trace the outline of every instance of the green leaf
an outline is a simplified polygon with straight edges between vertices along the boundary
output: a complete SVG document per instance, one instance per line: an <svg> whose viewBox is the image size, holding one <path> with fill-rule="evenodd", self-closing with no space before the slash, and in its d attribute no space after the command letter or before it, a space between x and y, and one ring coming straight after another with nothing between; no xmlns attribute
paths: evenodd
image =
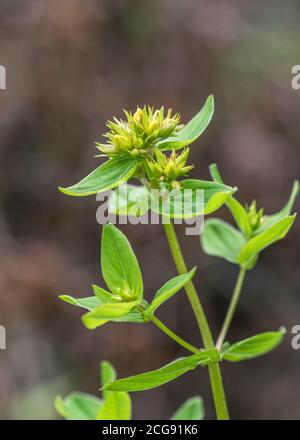
<svg viewBox="0 0 300 440"><path fill-rule="evenodd" d="M222 360L226 360L232 362L237 362L246 360L261 356L268 353L277 347L281 342L286 331L283 329L278 330L280 331L274 332L270 332L262 333L257 335L241 341L230 346L223 351L221 356Z"/></svg>
<svg viewBox="0 0 300 440"><path fill-rule="evenodd" d="M101 250L101 260L103 277L107 285L113 294L121 296L122 298L135 299L142 299L143 295L143 283L140 268L135 255L130 244L125 235L112 224L108 224L103 227Z"/></svg>
<svg viewBox="0 0 300 440"><path fill-rule="evenodd" d="M247 242L241 233L229 224L219 219L210 219L205 222L205 224L203 232L200 238L203 250L206 254L214 256L220 257L232 263L238 264L238 256L241 250L242 246Z"/></svg>
<svg viewBox="0 0 300 440"><path fill-rule="evenodd" d="M112 392L103 390L104 403L100 409L97 414L97 420L131 420L131 400L128 394L123 392L117 393ZM101 386L104 387L108 383L116 379L117 376L114 367L108 361L103 361L100 365Z"/></svg>
<svg viewBox="0 0 300 440"><path fill-rule="evenodd" d="M104 387L105 384L116 379L117 376L116 371L112 364L110 362L106 361L102 361L100 364L100 377L101 387Z"/></svg>
<svg viewBox="0 0 300 440"><path fill-rule="evenodd" d="M252 229L247 212L241 203L237 201L234 197L229 197L226 202L226 204L230 211L237 225L245 237L246 238L250 237L252 233Z"/></svg>
<svg viewBox="0 0 300 440"><path fill-rule="evenodd" d="M62 295L58 298L72 305L83 308L87 310L92 311L96 309L103 304L111 303L112 299L111 295L109 293L109 299L104 296L100 300L99 293L100 291L107 292L97 286L93 286L94 290L98 295L98 297L93 296L84 298L75 298L71 296L67 295ZM116 322L145 323L145 318L142 312L135 306L130 312L124 315L110 319L110 321ZM103 320L99 319L97 322L97 327L106 323L109 320ZM145 309L150 305L145 301L143 301Z"/></svg>
<svg viewBox="0 0 300 440"><path fill-rule="evenodd" d="M220 183L210 182L194 179L187 179L180 182L182 189L174 189L171 191L164 191L164 189L154 191L150 194L145 187L130 185L124 185L114 191L110 201L109 209L111 213L123 215L141 216L151 207L154 211L172 218L191 218L201 214L210 214L216 210L225 203L228 198L236 189ZM199 194L196 190L204 191ZM189 192L183 190L191 190Z"/></svg>
<svg viewBox="0 0 300 440"><path fill-rule="evenodd" d="M214 111L214 99L211 94L207 99L203 107L182 129L177 132L177 134L161 141L157 145L161 151L165 151L163 150L179 149L191 144L198 139L198 137L202 134L209 124L212 118Z"/></svg>
<svg viewBox="0 0 300 440"><path fill-rule="evenodd" d="M264 221L260 227L255 231L255 236L266 230L279 221L290 215L294 204L297 197L299 193L299 182L295 180L293 185L288 202L285 205L280 211L272 215L266 216ZM246 238L250 237L252 233L252 229L250 224L248 215L246 209L237 200L230 196L226 202L226 204L230 210L239 228L243 233ZM212 164L209 168L210 169L210 173L214 181L219 183L223 183L222 178L219 172L218 168L216 164Z"/></svg>
<svg viewBox="0 0 300 440"><path fill-rule="evenodd" d="M102 361L100 364L100 380L101 388L102 388L108 383L115 380L117 376L116 371L112 364L107 361ZM109 396L107 395L111 392L106 391L103 391L103 398L105 399Z"/></svg>
<svg viewBox="0 0 300 440"><path fill-rule="evenodd" d="M127 314L123 316L117 318L111 319L111 321L118 322L144 323L145 321L142 312L136 307L135 307ZM108 292L100 287L96 285L92 285L93 291L99 302L94 301L95 305L95 307L93 307L89 310L92 310L96 308L100 305L104 303L110 303L112 300L112 296L110 292ZM150 305L144 300L143 299L142 303L146 309ZM92 296L91 299L93 298Z"/></svg>
<svg viewBox="0 0 300 440"><path fill-rule="evenodd" d="M216 163L214 163L209 166L209 170L212 178L214 182L221 183L222 185L223 181L219 171L218 167Z"/></svg>
<svg viewBox="0 0 300 440"><path fill-rule="evenodd" d="M266 219L261 226L256 232L256 234L258 234L269 228L271 226L281 220L285 217L290 215L294 204L297 197L299 193L299 182L295 181L292 188L290 196L288 201L285 205L280 211L275 214L266 217Z"/></svg>
<svg viewBox="0 0 300 440"><path fill-rule="evenodd" d="M126 392L140 391L154 388L173 380L177 377L195 368L199 365L206 365L210 360L210 355L205 349L197 354L182 358L176 360L159 369L114 381L105 385L104 390L115 391L128 391Z"/></svg>
<svg viewBox="0 0 300 440"><path fill-rule="evenodd" d="M85 326L89 329L94 329L104 324L108 321L117 318L122 317L126 315L137 305L137 301L131 301L129 302L114 302L103 304L91 311L87 313L82 316L82 321Z"/></svg>
<svg viewBox="0 0 300 440"><path fill-rule="evenodd" d="M288 201L281 211L275 214L267 217L261 226L255 231L255 235L251 238L253 233L247 212L243 206L236 200L232 196L227 199L226 204L230 210L238 226L244 235L248 240L242 247L236 259L233 258L234 262L238 262L243 267L247 269L253 268L259 255L259 252L275 242L284 238L295 220L295 216L289 216L296 198L299 192L299 182L295 181ZM214 181L221 183L222 181L217 165L214 164L210 166L210 172Z"/></svg>
<svg viewBox="0 0 300 440"><path fill-rule="evenodd" d="M241 266L247 268L252 259L256 257L259 253L261 251L275 242L284 238L288 232L292 225L295 220L296 215L286 217L274 224L268 229L251 239L243 246L238 256L238 261Z"/></svg>
<svg viewBox="0 0 300 440"><path fill-rule="evenodd" d="M252 231L247 212L243 205L236 200L235 198L231 196L226 200L226 204L230 211L237 225L246 238L247 238L251 235ZM218 168L216 164L212 164L209 168L211 176L215 182L219 183L223 183L223 181Z"/></svg>
<svg viewBox="0 0 300 440"><path fill-rule="evenodd" d="M129 157L120 157L116 158L112 158L101 165L78 183L67 188L58 187L62 193L72 196L87 196L108 190L113 188L128 180L135 172L137 167L138 161Z"/></svg>
<svg viewBox="0 0 300 440"><path fill-rule="evenodd" d="M193 179L185 179L187 180L180 181L181 189L175 189L162 194L164 194L163 199L158 200L152 194L151 207L154 211L171 218L191 218L202 214L206 215L212 213L220 207L235 190L235 189L222 184Z"/></svg>
<svg viewBox="0 0 300 440"><path fill-rule="evenodd" d="M100 303L100 304L103 303L111 302L112 298L112 297L111 293L102 288L101 287L94 284L93 283L92 287L94 295L96 296Z"/></svg>
<svg viewBox="0 0 300 440"><path fill-rule="evenodd" d="M75 306L83 308L91 311L92 310L100 306L102 303L99 299L94 296L90 297L82 298L75 298L71 296L67 295L60 295L59 298L63 301Z"/></svg>
<svg viewBox="0 0 300 440"><path fill-rule="evenodd" d="M60 415L66 419L71 420L95 420L99 411L103 404L103 401L100 399L88 394L77 392L73 392L63 400L60 396L56 396L55 403L55 407L57 411Z"/></svg>
<svg viewBox="0 0 300 440"><path fill-rule="evenodd" d="M173 189L172 191L168 191L161 190L160 194L155 194L155 192L151 192L151 210L166 217L173 218L192 218L197 216L203 213L204 208L203 207L204 203L203 199L202 194L198 195L196 191L186 192L181 189Z"/></svg>
<svg viewBox="0 0 300 440"><path fill-rule="evenodd" d="M171 420L201 420L203 419L205 414L203 400L201 397L197 396L188 399L180 406L171 418Z"/></svg>
<svg viewBox="0 0 300 440"><path fill-rule="evenodd" d="M131 420L131 401L130 397L127 393L123 392L109 392L105 399L104 403L99 410L97 414L97 420Z"/></svg>
<svg viewBox="0 0 300 440"><path fill-rule="evenodd" d="M80 298L75 298L69 295L60 295L59 298L64 301L72 305L87 309L88 310L93 310L101 305L105 303L112 303L112 297L111 293L100 287L96 285L92 285L93 292L95 296Z"/></svg>
<svg viewBox="0 0 300 440"><path fill-rule="evenodd" d="M133 216L137 217L141 216L147 212L149 208L149 195L147 189L143 186L139 186L133 185L125 184L115 189L111 196L109 200L109 206L108 208L110 213L118 215Z"/></svg>
<svg viewBox="0 0 300 440"><path fill-rule="evenodd" d="M203 190L204 201L204 205L202 213L205 215L211 214L218 209L225 203L229 196L233 194L237 189L220 183L200 180L194 179L187 179L180 182L183 190L190 189L194 191L199 190Z"/></svg>
<svg viewBox="0 0 300 440"><path fill-rule="evenodd" d="M179 275L166 282L156 293L154 298L150 306L147 311L149 313L154 313L156 309L175 294L184 287L187 282L192 279L196 271L196 267L189 272L185 274Z"/></svg>
<svg viewBox="0 0 300 440"><path fill-rule="evenodd" d="M72 393L67 398L63 399L59 396L56 397L55 402L55 406L60 415L65 418L71 420L131 420L131 400L129 395L124 392L117 393L106 391L103 394L104 400L100 399L88 394L76 392ZM116 379L116 373L114 367L109 362L105 361L100 363L101 382L102 386L111 381Z"/></svg>
<svg viewBox="0 0 300 440"><path fill-rule="evenodd" d="M142 312L136 307L134 307L129 313L123 316L118 318L112 319L112 321L120 323L144 323L146 322Z"/></svg>

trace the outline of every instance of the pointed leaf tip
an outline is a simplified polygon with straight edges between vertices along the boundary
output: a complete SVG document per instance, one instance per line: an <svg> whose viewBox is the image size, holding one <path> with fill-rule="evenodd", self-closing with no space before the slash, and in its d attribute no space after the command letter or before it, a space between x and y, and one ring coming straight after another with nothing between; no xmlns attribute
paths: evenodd
<svg viewBox="0 0 300 440"><path fill-rule="evenodd" d="M156 309L169 299L183 288L187 283L187 282L191 280L195 274L197 268L195 266L190 272L176 276L168 281L157 291L153 300L147 311L151 314L155 312Z"/></svg>
<svg viewBox="0 0 300 440"><path fill-rule="evenodd" d="M112 293L121 297L127 300L142 299L143 295L143 283L141 271L137 259L131 246L126 236L115 226L111 224L108 224L103 227L101 247L101 264L103 277L107 285Z"/></svg>
<svg viewBox="0 0 300 440"><path fill-rule="evenodd" d="M74 196L86 196L109 190L127 181L134 173L137 167L138 161L130 157L119 157L110 159L102 164L79 182L78 183L67 188L59 186L59 191L67 195Z"/></svg>
<svg viewBox="0 0 300 440"><path fill-rule="evenodd" d="M211 359L211 355L209 350L203 350L196 354L186 357L179 358L159 369L126 378L116 380L105 385L104 390L117 391L125 391L129 392L140 391L155 388L173 380L179 376L199 366L206 365Z"/></svg>
<svg viewBox="0 0 300 440"><path fill-rule="evenodd" d="M180 130L175 135L161 141L157 145L160 150L164 150L179 149L184 147L192 143L197 140L199 136L203 133L211 121L214 111L214 99L213 95L209 95L205 102L205 103L198 113Z"/></svg>
<svg viewBox="0 0 300 440"><path fill-rule="evenodd" d="M203 419L205 414L203 400L200 396L195 396L186 400L177 410L171 418L171 420L201 420Z"/></svg>
<svg viewBox="0 0 300 440"><path fill-rule="evenodd" d="M281 327L278 332L268 332L262 333L238 342L228 346L225 349L221 354L222 360L226 360L230 362L237 362L252 359L261 356L270 352L276 348L282 341L283 337L286 332L285 328Z"/></svg>
<svg viewBox="0 0 300 440"><path fill-rule="evenodd" d="M219 257L224 259L234 264L238 264L238 256L243 246L246 242L242 234L236 229L225 221L215 218L213 218L206 221L203 233L200 237L202 247L204 252L208 255Z"/></svg>
<svg viewBox="0 0 300 440"><path fill-rule="evenodd" d="M238 261L241 266L247 268L250 261L254 258L263 250L278 241L283 239L287 234L292 226L296 218L296 214L292 215L286 216L285 217L273 224L267 229L250 239L242 248L237 258Z"/></svg>

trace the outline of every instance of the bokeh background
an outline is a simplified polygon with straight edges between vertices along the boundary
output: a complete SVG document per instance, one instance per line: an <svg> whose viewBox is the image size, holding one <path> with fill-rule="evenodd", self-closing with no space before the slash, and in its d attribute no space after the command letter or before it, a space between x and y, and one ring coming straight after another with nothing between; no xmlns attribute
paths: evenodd
<svg viewBox="0 0 300 440"><path fill-rule="evenodd" d="M0 350L0 418L56 418L52 400L57 393L65 395L74 389L98 394L98 361L107 359L115 365L121 377L156 368L185 353L151 325L109 324L95 331L87 331L80 322L81 311L59 301L58 294L89 295L91 283L102 283L99 267L100 228L95 219L97 205L95 198L67 198L56 190L59 184L67 186L77 181L98 165L93 144L105 130L105 121L113 115L121 116L123 108L133 109L139 104L172 107L187 121L200 108L208 94L215 94L216 110L212 124L192 148L193 177L208 178L208 164L218 162L226 183L239 186L240 201L250 202L253 198L270 213L279 209L287 199L294 179L299 177L300 113L300 92L291 88L291 67L299 63L300 1L185 0L0 0L0 63L7 68L7 90L0 92L0 323L7 328L7 350ZM248 275L240 304L229 335L231 341L285 325L288 331L283 345L270 355L247 363L223 365L224 378L232 417L240 419L300 419L300 352L291 349L291 326L300 324L299 259L300 230L298 221L284 241L265 252L256 268ZM186 247L188 263L199 267L195 280L215 335L220 327L237 274L237 269L228 263L203 255L197 238L184 236L183 228L178 227L181 241ZM207 418L214 417L206 370L198 370L156 390L133 394L134 419L167 419L186 398L197 393L204 397ZM148 298L175 272L161 226L128 226L123 227L141 262ZM198 333L183 291L161 310L160 316L173 329L195 344L199 344ZM229 218L225 208L217 214Z"/></svg>

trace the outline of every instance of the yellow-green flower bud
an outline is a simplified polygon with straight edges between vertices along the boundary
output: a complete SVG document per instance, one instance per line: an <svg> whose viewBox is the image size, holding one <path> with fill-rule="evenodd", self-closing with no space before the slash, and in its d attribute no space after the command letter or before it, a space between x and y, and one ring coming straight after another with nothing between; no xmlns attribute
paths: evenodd
<svg viewBox="0 0 300 440"><path fill-rule="evenodd" d="M129 149L130 144L128 142L125 136L123 136L116 134L113 138L114 143L120 150L124 150Z"/></svg>
<svg viewBox="0 0 300 440"><path fill-rule="evenodd" d="M143 111L141 108L138 108L134 114L133 118L138 122L141 122Z"/></svg>
<svg viewBox="0 0 300 440"><path fill-rule="evenodd" d="M172 180L176 178L178 174L177 173L177 169L176 164L174 160L170 159L164 169L164 173L166 177L170 180Z"/></svg>
<svg viewBox="0 0 300 440"><path fill-rule="evenodd" d="M249 221L253 231L254 231L262 224L263 218L263 213L264 213L263 209L259 209L261 210L257 211L256 201L254 200L248 208L248 215Z"/></svg>
<svg viewBox="0 0 300 440"><path fill-rule="evenodd" d="M134 151L133 155L148 157L153 154L153 150L157 142L162 140L167 137L175 134L181 126L179 125L180 119L178 114L171 115L173 111L169 110L166 115L164 108L157 110L147 105L142 108L138 107L134 114L124 110L126 120L119 120L113 117L113 121L108 121L107 125L109 132L104 135L108 140L107 144L98 144L98 148L104 153L112 156L127 153L132 155L132 151L136 149L139 152Z"/></svg>
<svg viewBox="0 0 300 440"><path fill-rule="evenodd" d="M149 124L148 129L148 134L150 135L157 130L158 130L159 126L158 122L157 121L153 121Z"/></svg>
<svg viewBox="0 0 300 440"><path fill-rule="evenodd" d="M165 154L160 151L161 150L155 149L155 156L158 163L161 167L165 167L168 161L168 160Z"/></svg>
<svg viewBox="0 0 300 440"><path fill-rule="evenodd" d="M154 150L156 161L154 159L147 161L147 173L150 180L155 179L166 180L170 182L175 181L177 177L185 176L195 166L191 165L187 166L185 165L188 158L189 153L189 149L186 149L179 155L173 150L170 156L167 156L159 150L157 149Z"/></svg>
<svg viewBox="0 0 300 440"><path fill-rule="evenodd" d="M134 157L138 157L140 155L140 151L136 148L134 148L134 149L130 151L130 154Z"/></svg>
<svg viewBox="0 0 300 440"><path fill-rule="evenodd" d="M136 299L136 297L134 293L125 282L124 282L122 287L119 287L117 290L116 294L112 296L114 300L122 302L131 301Z"/></svg>
<svg viewBox="0 0 300 440"><path fill-rule="evenodd" d="M180 182L179 182L175 180L173 181L172 181L171 185L172 189L176 189L177 190L181 188Z"/></svg>
<svg viewBox="0 0 300 440"><path fill-rule="evenodd" d="M193 168L194 170L194 165L192 165L183 167L179 170L180 172L180 176L183 176L188 174L190 170L191 171Z"/></svg>
<svg viewBox="0 0 300 440"><path fill-rule="evenodd" d="M190 149L188 147L177 157L176 162L177 166L181 166L184 167L186 163L190 153Z"/></svg>
<svg viewBox="0 0 300 440"><path fill-rule="evenodd" d="M147 160L146 163L147 170L148 176L150 180L160 178L163 174L163 168L156 162L149 160Z"/></svg>

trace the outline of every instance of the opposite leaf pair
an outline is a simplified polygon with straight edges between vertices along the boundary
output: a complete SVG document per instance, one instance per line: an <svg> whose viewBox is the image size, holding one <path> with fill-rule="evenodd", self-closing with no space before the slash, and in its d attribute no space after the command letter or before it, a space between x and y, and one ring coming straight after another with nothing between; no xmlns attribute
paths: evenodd
<svg viewBox="0 0 300 440"><path fill-rule="evenodd" d="M147 213L150 209L154 212L169 218L192 218L201 215L208 215L218 210L237 189L221 183L194 179L184 179L176 182L177 187L170 190L166 187L164 182L160 182L158 188L150 188L130 184L122 185L113 192L109 200L109 213L117 215L134 216L138 217Z"/></svg>
<svg viewBox="0 0 300 440"><path fill-rule="evenodd" d="M147 390L160 386L175 379L183 374L200 366L205 366L209 363L213 363L223 361L238 362L255 358L268 353L278 346L281 342L285 333L285 329L281 329L276 332L266 332L246 339L233 344L225 343L220 352L216 349L206 350L199 350L199 353L189 356L177 359L161 368L152 371L121 379L116 380L106 384L103 389L111 391L124 391L131 392Z"/></svg>
<svg viewBox="0 0 300 440"><path fill-rule="evenodd" d="M65 301L88 310L81 319L88 328L93 329L109 321L124 322L146 322L151 321L177 343L194 354L178 359L157 370L117 380L113 376L102 383L106 405L101 403L93 413L94 418L115 418L118 411L116 400L125 391L123 398L128 400L127 392L149 389L162 385L199 366L208 367L217 416L221 420L228 420L229 416L219 363L223 361L236 362L260 356L272 350L281 342L284 331L263 333L231 345L225 341L237 305L246 271L254 266L262 250L285 236L296 218L290 213L299 188L296 182L288 203L279 213L268 217L264 216L262 210L257 211L255 203L246 209L232 196L237 189L224 184L215 165L211 167L212 182L193 179L182 179L192 167L188 162L189 145L197 139L209 124L214 110L213 97L209 97L200 112L184 127L179 125L179 116L149 107L139 108L135 113L125 112L127 120L116 120L107 124L110 130L106 135L108 143L97 146L108 160L80 182L68 188L60 188L63 193L76 196L84 196L114 188L109 207L111 214L141 216L149 211L163 215L169 222L163 222L171 253L179 274L159 289L150 305L144 298L143 280L137 260L126 237L112 224L103 227L101 258L102 272L109 291L93 285L94 296L77 299L64 295L60 297ZM240 266L240 271L229 308L216 345L192 280L195 270L188 271L171 218L189 218L212 213L225 203L234 217L238 230L219 219L207 220L201 240L204 250L209 254L221 257ZM205 349L200 350L185 341L165 326L154 314L158 307L183 287L185 288L202 336ZM123 193L122 184L132 178L139 179L143 187L128 185L129 193ZM163 191L163 196L153 201L153 190ZM62 411L69 402L58 401ZM187 204L184 197L188 192L191 196ZM163 151L173 151L169 156L165 155ZM177 190L177 196L173 198L172 190ZM127 404L126 418L130 417ZM199 190L203 197L198 200ZM179 154L175 151L186 148Z"/></svg>
<svg viewBox="0 0 300 440"><path fill-rule="evenodd" d="M111 132L106 134L111 143L104 145L99 143L98 146L109 159L78 183L68 188L59 188L63 193L73 196L86 196L109 190L117 187L110 199L109 212L120 215L142 216L150 209L158 214L173 218L190 218L200 215L207 215L215 211L224 204L228 197L234 193L236 189L222 183L192 179L177 179L186 176L193 166L186 164L189 154L189 148L184 148L195 141L203 132L211 120L214 110L213 97L209 96L203 107L186 126L176 127L176 119L164 114L163 109L154 111L150 107L139 108L135 114L126 111L127 121L116 120L108 123ZM146 187L127 185L125 191L122 185L131 178L136 178L147 183ZM163 192L163 196L154 195L154 188ZM186 149L178 155L176 151L182 148ZM171 155L165 155L164 151L172 151Z"/></svg>
<svg viewBox="0 0 300 440"><path fill-rule="evenodd" d="M156 293L150 305L143 297L144 289L141 271L138 262L130 244L124 234L113 225L109 224L103 227L101 249L101 264L103 277L110 291L108 291L98 286L92 285L94 296L90 297L76 299L68 295L61 295L59 298L73 305L86 308L89 312L83 315L82 320L85 326L90 329L94 329L104 324L109 321L122 322L134 322L141 323L150 321L157 308L184 287L187 282L193 278L196 268L185 274L176 276L164 284Z"/></svg>
<svg viewBox="0 0 300 440"><path fill-rule="evenodd" d="M102 399L89 394L78 392L74 392L63 399L58 395L55 400L55 406L58 413L64 418L68 420L132 420L132 409L131 400L129 394L125 392L111 392L103 389L102 393L103 397ZM201 397L196 396L189 399L181 405L170 420L201 420L204 416L204 407ZM101 387L104 388L106 384L116 379L116 372L112 365L105 361L100 363L100 371Z"/></svg>
<svg viewBox="0 0 300 440"><path fill-rule="evenodd" d="M64 418L70 420L131 420L132 411L131 398L126 392L116 392L103 391L102 395L102 399L89 394L78 392L74 392L65 398L63 399L59 396L56 397L55 402L55 407L58 413ZM116 379L116 372L112 365L108 362L104 361L100 363L100 380L102 388L108 383Z"/></svg>
<svg viewBox="0 0 300 440"><path fill-rule="evenodd" d="M61 192L73 196L85 196L108 190L116 187L133 177L138 177L145 167L146 161L154 157L154 149L164 151L181 149L195 141L204 131L210 122L214 111L214 101L213 96L209 96L201 110L183 127L178 125L179 120L178 115L172 117L170 111L165 115L163 108L155 111L150 107L139 108L133 116L130 112L126 112L127 121L116 120L107 124L111 131L105 135L109 140L109 144L96 144L102 150L109 159L78 183L68 188L59 188Z"/></svg>
<svg viewBox="0 0 300 440"><path fill-rule="evenodd" d="M284 238L288 232L295 220L296 214L290 215L294 203L299 191L299 182L295 181L288 201L284 207L277 213L269 216L264 216L262 210L257 211L255 201L247 209L232 196L227 199L226 204L230 211L239 229L238 230L229 224L219 219L210 219L206 221L204 231L201 237L202 246L205 253L223 258L245 269L252 269L255 265L261 251L272 244ZM216 165L212 165L210 169L213 179L219 183L223 183Z"/></svg>

